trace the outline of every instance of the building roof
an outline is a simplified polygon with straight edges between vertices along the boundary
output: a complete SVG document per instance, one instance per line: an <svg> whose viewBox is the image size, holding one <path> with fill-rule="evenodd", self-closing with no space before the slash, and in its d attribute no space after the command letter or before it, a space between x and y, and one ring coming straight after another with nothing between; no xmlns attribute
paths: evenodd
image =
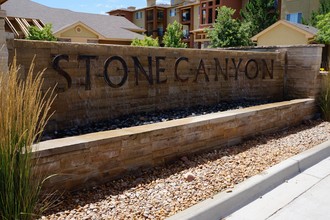
<svg viewBox="0 0 330 220"><path fill-rule="evenodd" d="M297 31L305 35L306 38L309 39L314 38L318 31L319 30L314 27L305 25L291 22L284 20L280 20L278 21L264 30L260 32L251 38L253 42L254 41L257 41L258 38L266 33L280 25L284 25Z"/></svg>
<svg viewBox="0 0 330 220"><path fill-rule="evenodd" d="M295 26L301 29L314 35L316 35L318 31L318 29L312 26L305 25L297 23L292 23L294 22L285 21L289 23L290 23L290 24Z"/></svg>
<svg viewBox="0 0 330 220"><path fill-rule="evenodd" d="M136 9L126 8L120 8L112 10L111 10L106 13L108 13L116 11L123 11L132 12L136 11Z"/></svg>
<svg viewBox="0 0 330 220"><path fill-rule="evenodd" d="M53 8L36 3L30 0L10 0L1 5L1 9L6 10L7 16L16 17L34 18L42 20L45 23L51 23L53 27L53 32L55 33L60 31L65 28L69 25L74 23L81 22L87 26L92 28L101 35L109 39L118 39L129 40L137 38L143 38L143 36L137 33L143 33L145 30L137 26L125 18L120 16L116 16L96 14L76 12L70 10L64 9Z"/></svg>

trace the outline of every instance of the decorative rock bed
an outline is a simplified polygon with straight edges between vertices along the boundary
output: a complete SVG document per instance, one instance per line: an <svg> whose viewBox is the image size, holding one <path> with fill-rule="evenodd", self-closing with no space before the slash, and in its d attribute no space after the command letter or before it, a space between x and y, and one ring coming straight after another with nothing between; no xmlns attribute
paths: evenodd
<svg viewBox="0 0 330 220"><path fill-rule="evenodd" d="M330 139L330 122L315 121L307 121L302 125L268 135L262 135L241 144L216 150L193 156L184 157L170 164L149 169L143 169L115 181L110 181L103 185L96 187L65 194L58 199L61 204L49 211L47 216L42 217L42 219L163 219L189 207L221 191L229 191L236 184L290 157L325 141ZM192 180L185 179L187 174L195 176Z"/></svg>
<svg viewBox="0 0 330 220"><path fill-rule="evenodd" d="M196 106L188 108L170 109L172 110L139 113L127 115L110 120L105 120L100 122L84 125L86 126L77 126L67 129L50 133L45 133L42 140L46 140L67 137L90 133L102 131L112 130L129 127L150 124L183 118L190 117L229 110L238 109L253 106L275 102L270 100L241 100L239 101L221 102L217 104L213 105L205 106Z"/></svg>

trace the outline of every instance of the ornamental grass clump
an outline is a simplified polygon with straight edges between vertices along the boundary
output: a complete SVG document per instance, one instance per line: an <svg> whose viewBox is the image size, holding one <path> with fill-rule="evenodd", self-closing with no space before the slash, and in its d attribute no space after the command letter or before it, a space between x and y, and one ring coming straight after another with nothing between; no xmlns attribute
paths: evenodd
<svg viewBox="0 0 330 220"><path fill-rule="evenodd" d="M47 121L50 117L49 110L54 99L53 90L49 90L43 94L41 87L43 83L42 72L35 75L33 73L34 64L32 64L24 80L20 79L18 72L18 68L15 59L8 72L4 73L0 73L0 219L4 220L19 219L21 220L34 219L42 212L44 207L39 205L43 203L41 200L41 188L45 179L34 168L37 159L33 155L32 145L38 141Z"/></svg>
<svg viewBox="0 0 330 220"><path fill-rule="evenodd" d="M321 90L319 101L319 105L321 109L322 117L324 120L329 121L330 121L330 80L329 76L326 76L326 78L323 83Z"/></svg>

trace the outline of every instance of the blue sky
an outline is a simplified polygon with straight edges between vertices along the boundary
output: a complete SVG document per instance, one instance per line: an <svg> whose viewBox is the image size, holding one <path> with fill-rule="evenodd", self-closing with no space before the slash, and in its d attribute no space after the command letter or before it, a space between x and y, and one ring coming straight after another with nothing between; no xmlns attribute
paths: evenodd
<svg viewBox="0 0 330 220"><path fill-rule="evenodd" d="M146 6L146 0L77 0L33 0L33 1L50 7L61 8L69 9L73 11L84 12L92 13L103 14L108 11L119 8L126 8L129 6L134 6L138 8L141 8ZM157 0L157 3L168 3L171 1L169 0Z"/></svg>

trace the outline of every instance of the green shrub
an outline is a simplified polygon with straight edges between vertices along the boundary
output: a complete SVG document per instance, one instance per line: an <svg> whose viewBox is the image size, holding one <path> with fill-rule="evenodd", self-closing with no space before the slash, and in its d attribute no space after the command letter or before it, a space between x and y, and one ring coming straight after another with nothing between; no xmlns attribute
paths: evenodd
<svg viewBox="0 0 330 220"><path fill-rule="evenodd" d="M317 18L317 26L318 30L317 35L315 39L318 43L330 44L330 12L324 15L318 15Z"/></svg>
<svg viewBox="0 0 330 220"><path fill-rule="evenodd" d="M137 39L137 38L132 41L131 46L135 46L150 47L159 47L159 45L158 38L155 39L150 36L151 37L145 36L144 35L144 39Z"/></svg>
<svg viewBox="0 0 330 220"><path fill-rule="evenodd" d="M324 79L321 89L321 91L319 99L319 104L321 111L323 120L330 121L330 78L328 75L326 79Z"/></svg>
<svg viewBox="0 0 330 220"><path fill-rule="evenodd" d="M238 20L231 17L235 14L235 10L225 6L221 6L223 7L217 8L218 15L212 29L206 29L207 36L210 40L210 47L214 48L219 47L229 47L246 46L251 45L250 34L250 25L252 24L246 22L242 23Z"/></svg>
<svg viewBox="0 0 330 220"><path fill-rule="evenodd" d="M0 219L5 220L14 220L18 219L23 220L35 219L38 214L41 214L43 207L37 207L38 202L40 202L40 192L44 178L34 170L35 160L32 154L32 146L41 134L49 117L48 112L53 101L53 92L49 90L44 94L41 91L42 81L42 72L33 77L33 65L31 65L28 74L24 80L20 80L16 64L15 60L7 73L0 73Z"/></svg>
<svg viewBox="0 0 330 220"><path fill-rule="evenodd" d="M328 0L319 0L319 7L317 11L312 11L311 18L309 21L306 21L306 25L307 24L311 26L316 27L317 25L318 20L319 20L318 16L320 15L324 15L330 12L330 1Z"/></svg>
<svg viewBox="0 0 330 220"><path fill-rule="evenodd" d="M51 41L55 41L57 40L55 36L53 35L52 30L52 26L51 24L47 24L42 28L44 29L39 29L38 27L34 26L30 26L28 30L29 32L29 34L27 38L29 40L40 40Z"/></svg>
<svg viewBox="0 0 330 220"><path fill-rule="evenodd" d="M186 48L187 46L187 44L183 42L182 43L183 33L183 28L182 24L181 24L176 21L174 21L173 24L168 24L166 31L163 38L163 42L165 47L182 48Z"/></svg>

